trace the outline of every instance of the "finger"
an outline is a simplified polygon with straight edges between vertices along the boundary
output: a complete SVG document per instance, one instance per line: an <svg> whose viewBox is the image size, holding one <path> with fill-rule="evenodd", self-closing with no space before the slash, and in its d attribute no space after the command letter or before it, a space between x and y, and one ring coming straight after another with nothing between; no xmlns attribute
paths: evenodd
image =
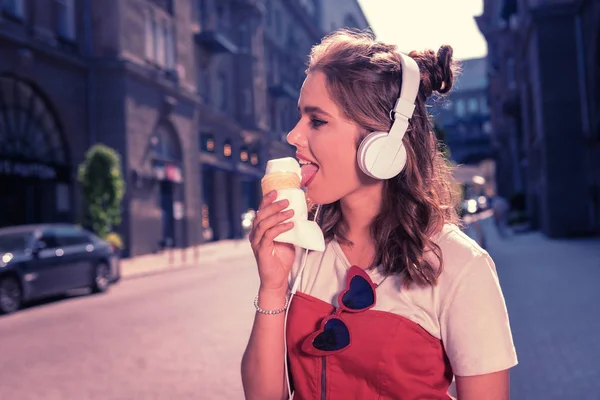
<svg viewBox="0 0 600 400"><path fill-rule="evenodd" d="M290 209L285 211L276 213L265 219L257 224L255 234L255 241L260 242L266 231L270 229L280 223L290 218L294 215L294 210Z"/></svg>
<svg viewBox="0 0 600 400"><path fill-rule="evenodd" d="M291 221L285 222L275 226L267 230L263 236L261 243L261 245L266 245L264 244L272 243L275 238L282 233L291 230L295 224Z"/></svg>
<svg viewBox="0 0 600 400"><path fill-rule="evenodd" d="M283 199L272 203L271 203L264 208L260 210L259 214L257 216L254 221L255 226L264 220L265 220L289 206L289 200Z"/></svg>
<svg viewBox="0 0 600 400"><path fill-rule="evenodd" d="M275 190L271 190L273 191L268 192L263 198L260 205L259 206L259 210L260 210L273 202L277 197L277 193Z"/></svg>

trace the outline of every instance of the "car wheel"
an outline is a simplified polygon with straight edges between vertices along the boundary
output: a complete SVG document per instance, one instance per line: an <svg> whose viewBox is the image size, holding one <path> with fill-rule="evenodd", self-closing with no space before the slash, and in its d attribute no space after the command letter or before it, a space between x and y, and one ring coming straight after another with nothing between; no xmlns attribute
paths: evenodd
<svg viewBox="0 0 600 400"><path fill-rule="evenodd" d="M110 285L111 279L111 274L110 267L105 263L101 263L96 266L93 287L93 291L96 293L102 293L107 291Z"/></svg>
<svg viewBox="0 0 600 400"><path fill-rule="evenodd" d="M12 313L16 311L21 307L22 301L22 290L19 281L15 277L11 276L7 276L0 279L0 314L8 314Z"/></svg>

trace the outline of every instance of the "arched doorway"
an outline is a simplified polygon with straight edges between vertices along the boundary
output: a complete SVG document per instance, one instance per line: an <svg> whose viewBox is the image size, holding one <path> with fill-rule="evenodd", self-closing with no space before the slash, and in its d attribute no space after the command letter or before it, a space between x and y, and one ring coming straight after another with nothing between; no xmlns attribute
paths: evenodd
<svg viewBox="0 0 600 400"><path fill-rule="evenodd" d="M49 103L33 85L12 75L0 75L0 189L2 193L0 200L0 226L7 226L31 223L50 222L72 219L70 202L71 195L70 158L59 122Z"/></svg>
<svg viewBox="0 0 600 400"><path fill-rule="evenodd" d="M151 138L151 142L153 149L152 167L160 185L159 202L161 211L162 227L162 238L168 246L180 247L185 245L183 224L184 212L184 200L182 162L182 149L176 131L170 122L165 120L158 124Z"/></svg>

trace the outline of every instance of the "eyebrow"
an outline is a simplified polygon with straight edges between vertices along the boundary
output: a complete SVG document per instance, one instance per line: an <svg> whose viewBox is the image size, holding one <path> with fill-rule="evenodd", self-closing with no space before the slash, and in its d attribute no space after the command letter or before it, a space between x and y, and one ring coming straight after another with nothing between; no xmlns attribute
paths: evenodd
<svg viewBox="0 0 600 400"><path fill-rule="evenodd" d="M332 117L332 115L328 113L319 107L315 106L305 106L304 109L304 113L317 113L322 114L327 116ZM300 107L298 107L298 110L301 111Z"/></svg>

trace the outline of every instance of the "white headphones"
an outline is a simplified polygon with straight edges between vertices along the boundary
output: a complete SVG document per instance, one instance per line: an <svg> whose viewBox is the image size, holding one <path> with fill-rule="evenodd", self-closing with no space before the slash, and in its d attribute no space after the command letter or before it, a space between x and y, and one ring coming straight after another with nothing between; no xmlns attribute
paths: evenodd
<svg viewBox="0 0 600 400"><path fill-rule="evenodd" d="M389 132L371 132L361 143L357 153L358 165L365 174L377 179L389 179L397 175L403 170L406 163L407 153L402 141L409 124L409 120L412 116L415 108L415 103L420 83L420 75L419 68L415 60L399 52L402 69L402 84L400 95L394 107L390 112L390 117L393 121Z"/></svg>

